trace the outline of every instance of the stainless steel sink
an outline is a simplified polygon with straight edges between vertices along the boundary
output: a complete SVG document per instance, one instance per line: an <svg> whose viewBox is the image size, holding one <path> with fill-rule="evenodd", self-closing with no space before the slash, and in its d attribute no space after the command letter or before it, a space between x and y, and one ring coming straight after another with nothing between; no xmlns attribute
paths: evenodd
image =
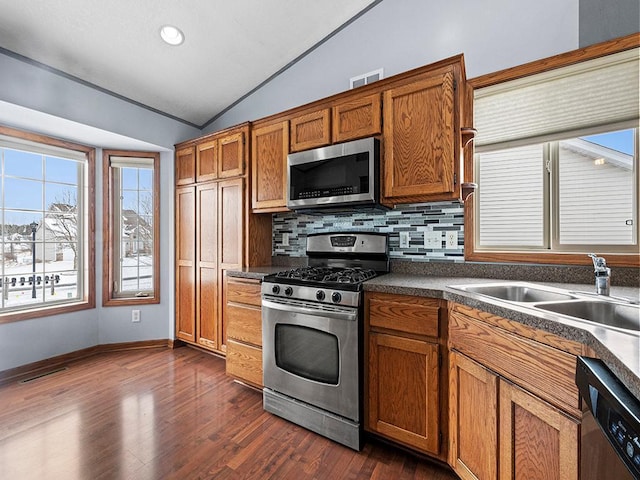
<svg viewBox="0 0 640 480"><path fill-rule="evenodd" d="M582 300L552 303L544 303L535 305L535 308L597 323L606 326L636 331L640 331L640 306L612 302L608 301Z"/></svg>
<svg viewBox="0 0 640 480"><path fill-rule="evenodd" d="M571 317L577 320L585 321L613 328L636 332L640 332L640 305L628 303L624 299L598 295L594 298L588 293L571 292L561 289L520 282L513 282L506 281L493 283L462 285L453 285L449 287L473 294L485 296L491 299L504 301L516 304L520 307L540 312L548 312Z"/></svg>
<svg viewBox="0 0 640 480"><path fill-rule="evenodd" d="M532 303L541 302L551 302L575 299L574 295L553 290L541 288L527 284L508 282L507 283L452 286L452 288L460 289L469 292L483 295L498 299L514 302Z"/></svg>

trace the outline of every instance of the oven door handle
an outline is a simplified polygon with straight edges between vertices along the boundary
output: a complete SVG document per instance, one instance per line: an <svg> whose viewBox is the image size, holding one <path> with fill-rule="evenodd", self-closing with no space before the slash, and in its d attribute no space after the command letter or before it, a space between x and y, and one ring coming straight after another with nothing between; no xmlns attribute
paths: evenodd
<svg viewBox="0 0 640 480"><path fill-rule="evenodd" d="M315 316L334 318L342 320L353 321L357 321L358 313L357 309L346 311L326 310L317 308L305 307L288 303L282 303L264 299L262 301L262 306L268 308L293 313L297 313Z"/></svg>

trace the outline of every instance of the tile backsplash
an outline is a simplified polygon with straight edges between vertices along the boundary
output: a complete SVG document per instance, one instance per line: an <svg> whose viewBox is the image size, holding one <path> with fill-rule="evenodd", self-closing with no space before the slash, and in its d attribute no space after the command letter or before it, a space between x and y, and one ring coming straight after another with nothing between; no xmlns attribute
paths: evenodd
<svg viewBox="0 0 640 480"><path fill-rule="evenodd" d="M368 231L389 233L390 258L420 262L437 261L464 262L463 239L464 226L463 207L459 202L439 202L437 203L404 205L391 210L351 213L339 213L320 215L299 214L294 212L273 215L273 237L272 241L273 255L280 256L300 257L305 256L307 234L341 231ZM403 237L407 237L408 243L401 246L401 231ZM452 236L453 243L447 244L447 236Z"/></svg>

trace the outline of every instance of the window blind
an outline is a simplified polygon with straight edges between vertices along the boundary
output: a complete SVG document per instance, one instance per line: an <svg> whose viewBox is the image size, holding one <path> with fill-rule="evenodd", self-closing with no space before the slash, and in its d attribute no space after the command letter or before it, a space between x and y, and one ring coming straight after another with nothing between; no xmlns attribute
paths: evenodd
<svg viewBox="0 0 640 480"><path fill-rule="evenodd" d="M152 169L154 165L154 157L132 157L110 156L109 159L109 166L116 168L147 168Z"/></svg>
<svg viewBox="0 0 640 480"><path fill-rule="evenodd" d="M474 94L474 126L478 132L475 142L478 151L486 150L487 146L513 146L569 138L574 132L581 131L583 135L586 128L597 134L599 127L610 130L613 125L624 128L637 126L640 115L640 72L639 68L640 48L630 50L476 90Z"/></svg>
<svg viewBox="0 0 640 480"><path fill-rule="evenodd" d="M0 147L15 150L30 152L52 157L61 158L72 160L83 161L87 161L87 156L85 152L39 143L24 139L4 135L0 135Z"/></svg>

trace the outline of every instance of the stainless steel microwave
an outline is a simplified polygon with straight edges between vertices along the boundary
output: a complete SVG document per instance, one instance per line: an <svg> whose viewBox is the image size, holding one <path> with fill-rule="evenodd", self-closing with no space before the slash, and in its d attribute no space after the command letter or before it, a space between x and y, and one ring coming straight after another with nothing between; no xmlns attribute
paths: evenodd
<svg viewBox="0 0 640 480"><path fill-rule="evenodd" d="M325 208L346 208L361 206L377 206L379 199L379 172L380 140L372 137L291 154L287 157L287 207L291 210Z"/></svg>

